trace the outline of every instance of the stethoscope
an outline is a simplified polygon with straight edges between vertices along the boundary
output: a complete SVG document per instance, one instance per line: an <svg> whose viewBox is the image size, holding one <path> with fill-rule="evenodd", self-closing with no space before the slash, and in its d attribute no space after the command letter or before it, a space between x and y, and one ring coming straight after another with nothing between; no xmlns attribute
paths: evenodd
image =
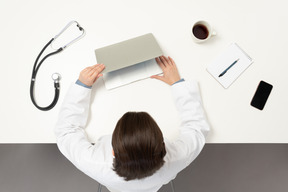
<svg viewBox="0 0 288 192"><path fill-rule="evenodd" d="M42 107L37 104L34 98L34 84L36 80L36 76L39 69L43 62L49 57L53 55L57 54L61 52L66 48L83 37L85 33L84 29L81 27L77 21L71 21L53 38L45 45L37 57L34 64L32 72L32 75L30 87L30 95L32 102L39 110L46 111L52 109L56 104L58 100L60 92L60 84L61 74L57 73L52 74L52 78L54 82L55 93L54 98L51 104L45 107ZM65 31L74 23L75 23L78 28L78 29L83 32L77 37L76 38L65 45L61 47L55 51L48 54L38 63L39 60L42 54L49 45L54 49L52 45L53 41L54 41Z"/></svg>

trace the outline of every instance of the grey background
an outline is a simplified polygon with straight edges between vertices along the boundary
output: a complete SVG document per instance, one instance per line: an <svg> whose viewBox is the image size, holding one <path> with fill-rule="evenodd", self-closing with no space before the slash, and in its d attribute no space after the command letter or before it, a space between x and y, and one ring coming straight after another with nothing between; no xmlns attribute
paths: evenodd
<svg viewBox="0 0 288 192"><path fill-rule="evenodd" d="M174 181L175 192L195 192L215 192L284 192L288 191L288 144L206 144L202 152L193 163L179 174ZM73 166L59 151L55 144L0 144L0 192L96 192L98 188L98 183L87 176ZM162 187L160 192L168 192L172 190L169 184ZM107 192L107 188L103 188L102 192Z"/></svg>

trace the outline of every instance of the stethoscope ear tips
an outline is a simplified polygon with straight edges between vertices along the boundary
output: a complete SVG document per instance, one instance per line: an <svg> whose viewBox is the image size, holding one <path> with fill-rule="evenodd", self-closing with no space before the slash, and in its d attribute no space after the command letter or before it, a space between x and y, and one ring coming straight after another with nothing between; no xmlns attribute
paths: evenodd
<svg viewBox="0 0 288 192"><path fill-rule="evenodd" d="M59 83L59 82L61 79L61 75L58 73L53 73L52 76L51 76L54 82L55 83Z"/></svg>

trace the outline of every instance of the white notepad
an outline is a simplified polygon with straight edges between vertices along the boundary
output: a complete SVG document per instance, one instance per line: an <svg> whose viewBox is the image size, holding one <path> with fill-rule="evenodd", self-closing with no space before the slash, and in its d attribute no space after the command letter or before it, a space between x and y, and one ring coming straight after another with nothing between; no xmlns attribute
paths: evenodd
<svg viewBox="0 0 288 192"><path fill-rule="evenodd" d="M249 66L253 63L253 59L242 49L235 43L230 44L227 49L223 52L211 63L207 66L207 70L224 88L228 88ZM226 69L226 73L220 77L218 76L225 71ZM237 60L238 60L233 66L232 64Z"/></svg>

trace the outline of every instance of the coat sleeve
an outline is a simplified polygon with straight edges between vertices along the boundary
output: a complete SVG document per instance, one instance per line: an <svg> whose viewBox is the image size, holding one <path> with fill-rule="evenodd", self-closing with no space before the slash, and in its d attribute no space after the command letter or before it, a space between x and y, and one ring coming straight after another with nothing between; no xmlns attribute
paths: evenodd
<svg viewBox="0 0 288 192"><path fill-rule="evenodd" d="M80 165L81 157L86 156L89 151L93 146L88 140L86 133L84 130L84 128L87 122L89 112L91 89L80 86L76 84L72 84L69 89L65 97L62 105L60 109L59 117L55 127L55 133L58 147L65 157L71 161L75 166Z"/></svg>
<svg viewBox="0 0 288 192"><path fill-rule="evenodd" d="M183 163L183 168L187 166L198 156L205 144L205 139L210 129L209 125L207 121L203 107L201 98L197 82L193 81L185 81L173 85L171 88L175 104L179 114L181 124L179 130L179 138L174 141L170 147L172 154L177 160L181 160Z"/></svg>

